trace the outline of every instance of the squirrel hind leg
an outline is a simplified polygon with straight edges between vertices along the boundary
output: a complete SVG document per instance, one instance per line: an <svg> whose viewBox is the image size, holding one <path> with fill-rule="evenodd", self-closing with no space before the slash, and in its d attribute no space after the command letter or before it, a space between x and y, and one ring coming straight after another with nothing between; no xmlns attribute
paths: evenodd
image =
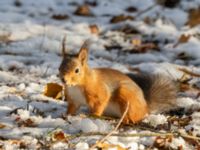
<svg viewBox="0 0 200 150"><path fill-rule="evenodd" d="M123 121L124 124L136 123L141 121L141 120L145 118L148 113L147 107L139 106L138 108L137 104L135 105L133 105L133 104L129 106L127 113L124 118ZM126 110L127 104L123 103L121 103L121 116L123 115Z"/></svg>
<svg viewBox="0 0 200 150"><path fill-rule="evenodd" d="M146 102L142 93L143 92L137 89L136 87L136 90L132 84L130 89L130 85L126 84L122 85L121 86L117 92L116 99L118 100L120 107L122 116L127 107L127 103L129 103L129 106L128 111L125 117L123 122L127 124L128 123L133 122L131 123L136 123L142 120L148 113L147 103Z"/></svg>

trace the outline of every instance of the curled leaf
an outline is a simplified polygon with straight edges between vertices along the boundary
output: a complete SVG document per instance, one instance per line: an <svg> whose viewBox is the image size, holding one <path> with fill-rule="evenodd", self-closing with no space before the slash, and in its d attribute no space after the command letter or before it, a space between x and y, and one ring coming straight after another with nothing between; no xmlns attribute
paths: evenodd
<svg viewBox="0 0 200 150"><path fill-rule="evenodd" d="M43 94L48 97L51 97L57 99L61 99L62 97L62 91L63 87L60 85L56 83L49 83L45 86L44 93Z"/></svg>

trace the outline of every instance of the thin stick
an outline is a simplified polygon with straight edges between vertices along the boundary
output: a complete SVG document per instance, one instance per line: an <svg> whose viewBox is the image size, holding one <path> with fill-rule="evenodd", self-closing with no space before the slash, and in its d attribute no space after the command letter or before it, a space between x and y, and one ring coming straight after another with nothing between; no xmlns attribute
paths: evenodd
<svg viewBox="0 0 200 150"><path fill-rule="evenodd" d="M148 137L163 136L167 136L180 137L178 136L185 138L196 140L200 141L200 137L198 137L186 134L184 133L176 132L160 133L162 132L155 133L157 132L153 132L149 133L135 133L131 134L121 133L114 133L111 135L109 136L113 136L128 137ZM79 133L70 137L69 138L68 136L69 140L71 140L81 137L96 136L106 136L111 133L94 132L91 132L87 133Z"/></svg>
<svg viewBox="0 0 200 150"><path fill-rule="evenodd" d="M117 125L114 129L99 141L95 142L97 143L95 144L92 146L91 146L90 150L93 149L98 146L99 143L102 143L109 137L113 134L114 134L115 131L117 131L122 122L126 115L128 111L129 107L129 102L127 102L126 110L124 112Z"/></svg>
<svg viewBox="0 0 200 150"><path fill-rule="evenodd" d="M138 17L147 12L154 8L154 7L158 5L156 4L154 4L150 6L143 10L139 12L135 15L135 18Z"/></svg>
<svg viewBox="0 0 200 150"><path fill-rule="evenodd" d="M174 134L172 133L156 133L152 132L154 133L135 133L131 134L119 133L114 133L111 135L109 136L113 136L128 137L146 137L161 136L174 136ZM71 140L81 137L97 136L106 136L110 133L95 132L90 132L88 133L81 133L74 135L70 137L69 138L68 136L69 140Z"/></svg>
<svg viewBox="0 0 200 150"><path fill-rule="evenodd" d="M195 77L200 77L200 74L196 73L195 73L184 68L178 68L179 70L185 73Z"/></svg>
<svg viewBox="0 0 200 150"><path fill-rule="evenodd" d="M183 133L179 133L181 137L189 139L197 140L200 141L200 138L195 136L190 135Z"/></svg>

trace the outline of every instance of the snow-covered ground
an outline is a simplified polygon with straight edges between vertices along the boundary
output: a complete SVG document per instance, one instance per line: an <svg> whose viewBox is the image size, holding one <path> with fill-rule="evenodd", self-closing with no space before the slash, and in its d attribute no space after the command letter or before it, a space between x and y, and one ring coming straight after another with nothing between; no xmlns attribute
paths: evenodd
<svg viewBox="0 0 200 150"><path fill-rule="evenodd" d="M164 74L179 82L181 89L177 103L181 109L168 113L152 115L148 116L142 123L133 127L121 127L118 133L123 134L149 134L155 132L180 132L196 137L200 137L200 52L200 24L193 24L195 18L200 20L200 0L182 0L173 7L172 2L168 4L170 0L159 0L155 1L151 0L100 0L1 0L0 3L0 149L74 149L87 149L98 139L102 137L99 133L109 133L115 126L117 121L91 118L85 116L85 108L82 108L76 116L70 116L66 119L62 118L67 108L67 102L57 100L43 95L44 88L47 83L61 83L58 77L58 68L62 59L61 54L61 41L65 34L67 37L66 46L70 53L77 52L84 40L89 39L91 42L89 63L91 67L108 67L117 69L126 72L136 72L140 71ZM187 138L180 136L170 137L148 136L137 136L133 137L115 136L111 136L105 141L110 144L110 149L117 146L133 150L140 149L168 148L169 149L193 149L200 148L199 140ZM75 14L78 7L87 4L90 10L85 16ZM97 32L91 32L92 25L97 27ZM192 17L192 10L196 10L196 16ZM95 132L97 135L87 135ZM166 4L157 4L162 2Z"/></svg>

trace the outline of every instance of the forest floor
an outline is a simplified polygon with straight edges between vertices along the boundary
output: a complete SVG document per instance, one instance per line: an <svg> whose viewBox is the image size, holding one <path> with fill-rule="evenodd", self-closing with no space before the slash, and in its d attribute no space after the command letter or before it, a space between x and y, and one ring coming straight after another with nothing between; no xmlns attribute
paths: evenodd
<svg viewBox="0 0 200 150"><path fill-rule="evenodd" d="M62 60L61 51L61 42L64 35L67 35L66 46L70 53L74 53L78 51L83 42L87 39L91 40L89 62L91 67L107 67L117 69L123 72L129 72L136 73L141 72L157 74L163 74L178 82L179 88L177 103L178 109L160 114L152 114L146 117L141 123L129 126L122 126L114 134L110 136L102 143L98 145L98 148L105 149L128 149L132 150L155 149L180 149L178 150L200 149L200 61L200 6L200 0L184 0L180 1L162 0L153 1L145 0L66 0L1 0L0 3L0 149L78 149L89 149L93 144L115 128L118 120L109 118L94 118L87 115L87 108L83 106L75 116L69 116L63 119L63 115L66 111L67 107L67 102L46 96L44 93L45 88L48 83L53 83L62 84L58 77L58 68Z"/></svg>

